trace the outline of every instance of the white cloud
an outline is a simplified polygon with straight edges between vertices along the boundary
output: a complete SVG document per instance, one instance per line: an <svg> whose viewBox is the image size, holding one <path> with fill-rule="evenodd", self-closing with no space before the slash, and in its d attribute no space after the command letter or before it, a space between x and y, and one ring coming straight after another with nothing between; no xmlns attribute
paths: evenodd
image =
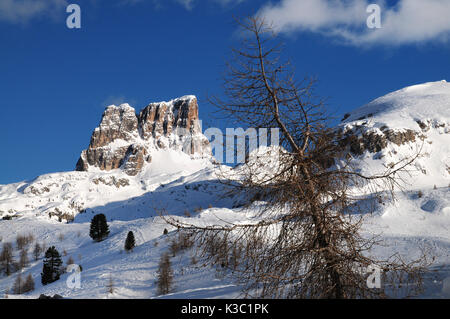
<svg viewBox="0 0 450 319"><path fill-rule="evenodd" d="M259 10L258 15L264 16L269 21L273 22L276 29L281 32L289 32L302 31L315 32L334 37L354 45L372 45L377 44L398 45L436 41L446 42L450 37L450 0L398 0L396 6L386 6L385 1L367 0L282 0L276 4L268 4ZM366 21L369 15L366 11L367 6L372 3L379 4L381 8L382 29L369 29L366 25Z"/></svg>
<svg viewBox="0 0 450 319"><path fill-rule="evenodd" d="M69 3L74 2L67 0L0 0L0 21L3 21L16 24L22 23L26 23L31 20L44 17L53 17L66 14L65 9ZM202 2L210 1L224 6L243 2L244 0L172 0L169 2L166 0L151 0L151 1L156 8L160 8L167 3L174 3L181 5L187 10L193 10L194 6ZM143 3L149 0L115 0L118 5L135 5ZM94 0L89 1L94 2Z"/></svg>
<svg viewBox="0 0 450 319"><path fill-rule="evenodd" d="M62 13L66 12L63 10L68 4L66 0L0 0L0 21L4 21L12 23L25 23L35 18L43 16L48 16L52 17L59 11Z"/></svg>

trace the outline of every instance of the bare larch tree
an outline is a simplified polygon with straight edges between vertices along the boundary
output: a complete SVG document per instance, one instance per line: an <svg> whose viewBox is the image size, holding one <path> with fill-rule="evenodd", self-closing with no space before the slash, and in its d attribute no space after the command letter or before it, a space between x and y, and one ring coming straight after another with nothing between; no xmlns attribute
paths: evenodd
<svg viewBox="0 0 450 319"><path fill-rule="evenodd" d="M251 158L244 164L235 169L243 176L238 183L232 181L234 191L247 195L249 205L259 208L257 221L245 224L222 224L199 227L173 218L165 217L168 222L182 230L195 234L202 258L234 275L243 284L245 297L274 298L375 298L391 296L401 288L408 287L407 291L402 292L404 296L417 293L422 286L421 279L427 263L423 255L416 260L405 262L396 254L386 260L379 260L369 254L371 249L379 243L376 237L362 236L363 214L352 214L357 203L365 200L354 191L371 185L375 191L385 190L393 197L395 188L403 183L399 175L419 156L405 158L378 175L366 176L354 169L352 157L347 152L339 131L328 126L324 102L314 96L315 81L307 78L300 82L295 81L293 69L289 62L283 62L282 45L273 29L262 17L251 17L237 21L243 32L242 44L233 50L224 80L225 98L213 97L211 101L225 117L243 126L255 128L278 128L280 132L280 147L274 149L278 160L276 165L268 165L269 158L265 156ZM363 269L381 269L384 285L378 289L367 284L367 275ZM256 200L265 204L255 206Z"/></svg>

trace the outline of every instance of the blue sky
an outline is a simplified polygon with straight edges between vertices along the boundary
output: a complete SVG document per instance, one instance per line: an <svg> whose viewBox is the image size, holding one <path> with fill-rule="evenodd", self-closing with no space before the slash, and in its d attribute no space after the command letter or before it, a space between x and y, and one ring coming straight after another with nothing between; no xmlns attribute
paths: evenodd
<svg viewBox="0 0 450 319"><path fill-rule="evenodd" d="M207 94L222 94L221 77L230 47L239 43L232 16L263 14L272 20L286 43L286 54L291 57L299 79L307 75L318 77L317 94L327 98L330 111L337 117L377 97L409 85L445 79L450 80L450 1L442 0L416 1L418 0L370 1L381 6L383 29L369 30L364 26L368 14L363 10L369 2L365 0L282 0L269 2L265 0L71 0L0 0L0 184L28 180L45 173L73 170L81 151L88 146L91 133L98 124L105 105L127 102L139 110L150 102L165 100L188 94L198 95L204 127L224 127L211 116L214 110L206 101ZM82 11L82 29L67 29L66 24L66 7L70 2L79 4Z"/></svg>

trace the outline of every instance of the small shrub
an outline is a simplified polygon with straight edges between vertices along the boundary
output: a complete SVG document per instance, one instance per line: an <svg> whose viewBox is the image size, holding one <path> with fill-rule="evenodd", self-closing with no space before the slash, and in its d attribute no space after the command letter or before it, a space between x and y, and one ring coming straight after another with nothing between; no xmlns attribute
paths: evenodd
<svg viewBox="0 0 450 319"><path fill-rule="evenodd" d="M198 213L202 212L203 209L200 205L198 208L197 206L194 210L194 212Z"/></svg>
<svg viewBox="0 0 450 319"><path fill-rule="evenodd" d="M73 258L70 256L66 262L67 265L70 265L75 263Z"/></svg>

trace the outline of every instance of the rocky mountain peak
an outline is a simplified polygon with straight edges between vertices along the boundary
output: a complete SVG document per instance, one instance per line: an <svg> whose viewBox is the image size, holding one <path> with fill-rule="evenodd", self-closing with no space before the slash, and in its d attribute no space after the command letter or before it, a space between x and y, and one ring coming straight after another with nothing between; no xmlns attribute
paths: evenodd
<svg viewBox="0 0 450 319"><path fill-rule="evenodd" d="M146 163L151 163L152 158L151 154L156 151L168 148L181 151L196 158L201 157L207 157L211 155L211 150L208 141L201 131L198 115L198 105L196 97L189 95L166 102L150 103L138 115L133 107L127 104L123 104L119 106L112 105L107 107L104 112L99 126L93 132L88 149L83 151L76 166L76 171L88 171L91 166L105 171L121 168L129 175L137 175L142 169Z"/></svg>

